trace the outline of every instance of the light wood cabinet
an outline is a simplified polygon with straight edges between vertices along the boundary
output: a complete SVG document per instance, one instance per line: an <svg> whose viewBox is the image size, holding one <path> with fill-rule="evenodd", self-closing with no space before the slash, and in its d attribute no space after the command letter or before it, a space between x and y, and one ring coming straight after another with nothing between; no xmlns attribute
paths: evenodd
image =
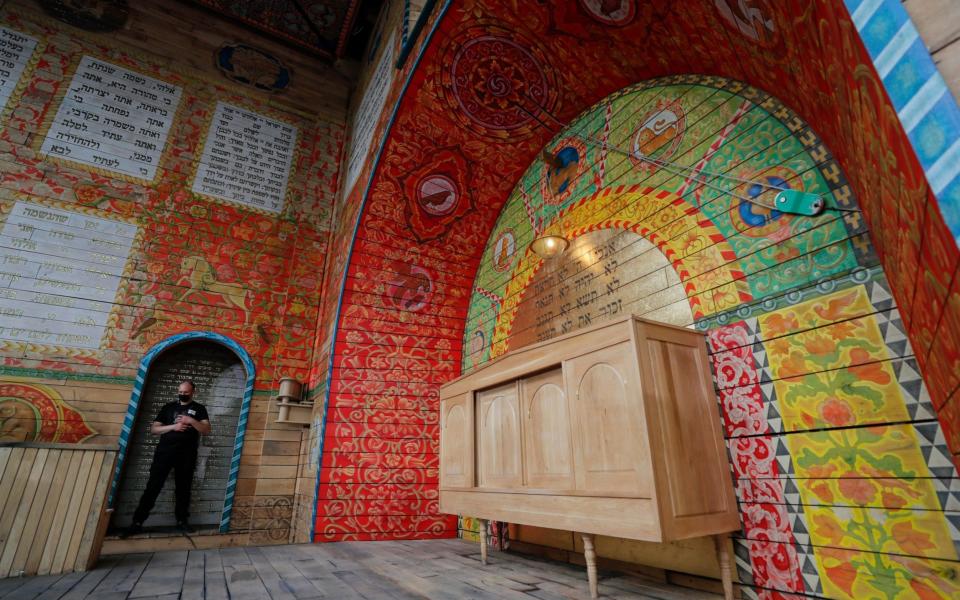
<svg viewBox="0 0 960 600"><path fill-rule="evenodd" d="M447 432L441 439L441 454L448 458L441 463L441 478L453 487L469 487L473 486L474 459L472 438L473 434L473 399L471 394L461 394L456 397L447 399L442 405L441 416L441 428Z"/></svg>
<svg viewBox="0 0 960 600"><path fill-rule="evenodd" d="M523 444L525 450L524 471L524 480L530 488L556 489L574 489L574 462L568 402L561 369L557 368L530 376L520 380Z"/></svg>
<svg viewBox="0 0 960 600"><path fill-rule="evenodd" d="M521 460L521 429L518 391L515 382L475 393L476 423L477 486L481 488L501 488L518 487L522 485Z"/></svg>
<svg viewBox="0 0 960 600"><path fill-rule="evenodd" d="M514 351L441 387L440 511L520 524L578 531L591 539L594 534L658 542L721 534L739 529L739 518L703 334L691 330L629 317Z"/></svg>

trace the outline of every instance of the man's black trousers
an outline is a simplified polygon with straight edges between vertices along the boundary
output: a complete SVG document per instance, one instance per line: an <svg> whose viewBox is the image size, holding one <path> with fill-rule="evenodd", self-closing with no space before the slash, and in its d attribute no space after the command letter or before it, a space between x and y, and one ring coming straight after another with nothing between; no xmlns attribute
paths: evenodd
<svg viewBox="0 0 960 600"><path fill-rule="evenodd" d="M175 515L178 522L184 522L188 520L192 481L194 471L196 463L197 453L195 449L172 448L162 448L158 447L154 455L147 484L133 517L133 522L142 524L148 517L171 469L174 471L175 489Z"/></svg>

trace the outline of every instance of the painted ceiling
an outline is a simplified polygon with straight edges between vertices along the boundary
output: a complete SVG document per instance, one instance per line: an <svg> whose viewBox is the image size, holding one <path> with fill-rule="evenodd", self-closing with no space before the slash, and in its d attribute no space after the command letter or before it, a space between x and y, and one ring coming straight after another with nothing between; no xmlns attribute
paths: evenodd
<svg viewBox="0 0 960 600"><path fill-rule="evenodd" d="M194 0L194 2L251 26L264 33L276 37L301 48L328 56L342 57L361 0Z"/></svg>

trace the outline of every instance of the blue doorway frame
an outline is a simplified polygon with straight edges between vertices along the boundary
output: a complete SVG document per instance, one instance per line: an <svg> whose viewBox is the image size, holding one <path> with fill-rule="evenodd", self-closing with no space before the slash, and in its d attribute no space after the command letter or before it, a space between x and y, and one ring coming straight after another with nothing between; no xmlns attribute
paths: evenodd
<svg viewBox="0 0 960 600"><path fill-rule="evenodd" d="M119 482L141 397L145 386L150 365L163 352L186 342L202 340L219 343L234 352L244 366L246 377L229 474L219 528L220 533L228 532L236 487L240 460L255 379L255 365L247 352L234 340L224 335L212 332L193 331L179 334L167 338L150 348L140 361L131 397L120 434L118 456L111 484L108 506L112 507Z"/></svg>

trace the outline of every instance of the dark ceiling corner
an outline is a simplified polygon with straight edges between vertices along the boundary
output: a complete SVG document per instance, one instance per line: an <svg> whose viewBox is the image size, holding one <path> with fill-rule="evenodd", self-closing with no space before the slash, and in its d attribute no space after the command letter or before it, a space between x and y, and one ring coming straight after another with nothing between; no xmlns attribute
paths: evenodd
<svg viewBox="0 0 960 600"><path fill-rule="evenodd" d="M375 20L385 0L183 0L191 4L200 6L229 20L240 23L257 33L313 56L320 57L330 64L340 58L358 60L362 54Z"/></svg>

